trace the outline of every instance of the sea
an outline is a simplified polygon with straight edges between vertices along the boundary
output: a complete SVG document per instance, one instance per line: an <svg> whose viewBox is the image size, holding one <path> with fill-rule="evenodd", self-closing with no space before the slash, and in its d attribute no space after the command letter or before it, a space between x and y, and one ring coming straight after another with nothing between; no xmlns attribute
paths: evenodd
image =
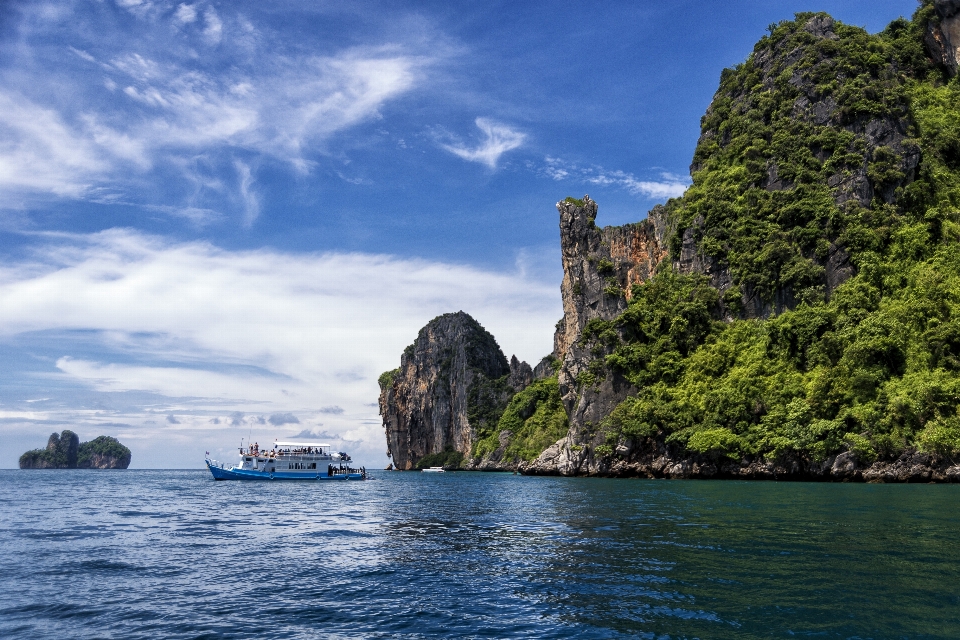
<svg viewBox="0 0 960 640"><path fill-rule="evenodd" d="M40 471L0 470L0 637L5 638L787 638L960 638L960 485L884 485L532 477L498 473L377 472L364 482L215 482L206 470Z"/></svg>

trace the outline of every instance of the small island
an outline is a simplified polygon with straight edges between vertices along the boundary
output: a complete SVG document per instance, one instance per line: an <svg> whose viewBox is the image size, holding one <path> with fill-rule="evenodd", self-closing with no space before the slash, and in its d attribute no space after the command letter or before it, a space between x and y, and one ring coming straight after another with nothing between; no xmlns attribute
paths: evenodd
<svg viewBox="0 0 960 640"><path fill-rule="evenodd" d="M19 468L27 469L127 469L131 460L131 451L115 438L108 436L100 436L88 442L80 443L78 435L67 428L59 434L52 432L45 449L36 449L23 453L19 460Z"/></svg>

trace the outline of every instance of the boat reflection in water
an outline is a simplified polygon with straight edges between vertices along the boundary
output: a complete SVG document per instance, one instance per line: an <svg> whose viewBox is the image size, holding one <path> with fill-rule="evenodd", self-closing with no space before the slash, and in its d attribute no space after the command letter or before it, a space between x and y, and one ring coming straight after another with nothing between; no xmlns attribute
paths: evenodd
<svg viewBox="0 0 960 640"><path fill-rule="evenodd" d="M302 442L275 442L271 450L262 450L255 444L245 449L240 447L240 464L227 467L222 463L206 457L205 462L215 480L362 480L367 478L365 467L354 468L350 466L351 458L346 453L333 451L331 445L324 443Z"/></svg>

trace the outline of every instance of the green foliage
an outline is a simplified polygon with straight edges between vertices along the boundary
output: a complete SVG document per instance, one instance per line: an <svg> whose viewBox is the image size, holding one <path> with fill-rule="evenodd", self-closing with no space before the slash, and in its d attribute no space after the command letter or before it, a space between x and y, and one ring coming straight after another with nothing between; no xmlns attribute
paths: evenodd
<svg viewBox="0 0 960 640"><path fill-rule="evenodd" d="M55 455L51 452L45 449L37 449L24 452L19 459L19 466L22 468L57 468L57 460Z"/></svg>
<svg viewBox="0 0 960 640"><path fill-rule="evenodd" d="M945 419L939 419L930 422L918 436L918 443L922 450L952 456L960 455L960 420L955 415Z"/></svg>
<svg viewBox="0 0 960 640"><path fill-rule="evenodd" d="M507 382L509 374L495 379L491 379L481 375L476 375L472 384L468 390L467 405L467 420L474 432L480 437L484 437L494 431L513 393L512 389Z"/></svg>
<svg viewBox="0 0 960 640"><path fill-rule="evenodd" d="M482 457L495 451L500 445L500 434L505 431L511 432L503 457L506 461L533 460L545 449L567 434L568 426L567 416L561 401L557 375L555 375L545 379L537 380L515 395L505 409L497 425L496 430L476 442L473 452L474 457Z"/></svg>
<svg viewBox="0 0 960 640"><path fill-rule="evenodd" d="M564 199L564 202L573 204L579 207L583 207L585 202L581 199L574 198L569 196Z"/></svg>
<svg viewBox="0 0 960 640"><path fill-rule="evenodd" d="M84 467L89 465L95 456L108 456L122 460L124 459L129 460L131 455L130 449L121 443L115 438L108 436L99 436L93 440L86 442L80 444L78 454L78 467Z"/></svg>
<svg viewBox="0 0 960 640"><path fill-rule="evenodd" d="M846 449L863 461L892 457L911 447L950 456L960 453L960 79L945 82L923 55L922 37L931 10L927 2L911 21L897 20L879 35L836 23L837 40L815 38L801 27L816 14L798 14L797 20L773 25L747 62L724 73L694 158L693 186L665 207L677 229L669 248L676 256L685 230L692 230L701 253L730 268L734 283L722 296L704 276L677 273L665 266L649 282L635 286L627 310L613 322L591 321L582 334L583 343L602 347L604 366L622 374L639 389L599 423L608 447L623 438L659 438L686 451L716 458L750 456L822 460ZM903 121L911 137L897 149L884 145L869 150L856 125L875 117ZM725 314L738 315L745 292L771 302L782 290L794 293L795 306L765 320L718 321ZM849 176L864 167L874 192L889 194L865 206L848 201L838 207L829 176ZM823 265L834 244L849 253L856 274L826 296ZM824 119L796 117L796 104L830 96L837 108ZM919 153L921 163L909 185L900 160L905 153ZM772 65L774 82L764 86L761 65ZM814 87L813 95L801 95L800 86ZM765 188L776 177L778 188Z"/></svg>
<svg viewBox="0 0 960 640"><path fill-rule="evenodd" d="M399 368L393 370L387 371L381 374L378 379L378 383L381 389L386 389L391 387L394 379L399 372Z"/></svg>
<svg viewBox="0 0 960 640"><path fill-rule="evenodd" d="M687 442L687 448L698 453L708 453L730 455L736 459L740 446L740 438L728 429L724 428L715 428L713 429L704 429L694 432Z"/></svg>
<svg viewBox="0 0 960 640"><path fill-rule="evenodd" d="M456 468L460 466L465 456L451 447L447 447L444 451L426 455L417 462L415 468L421 470L426 468L439 466L446 468Z"/></svg>
<svg viewBox="0 0 960 640"><path fill-rule="evenodd" d="M779 23L757 44L751 57L735 69L725 71L710 110L702 120L703 135L695 152L693 182L684 197L667 204L678 229L670 248L676 254L684 229L693 228L701 252L728 265L736 285L770 303L782 289L813 303L826 278L822 264L832 242L855 250L874 247L883 240L888 220L859 211L853 204L843 211L835 202L833 184L842 183L865 166L871 186L879 195L902 187L906 177L901 168L904 155L888 145L869 149L861 125L868 119L909 120L917 78L926 78L932 68L922 50L923 22L894 21L882 34L872 35L861 29L837 23L833 27L838 39L816 38L805 28L806 21L827 15L804 13L792 21ZM935 126L944 157L960 157L949 133L960 129L952 114L942 113ZM941 88L925 98L942 106L957 98ZM804 113L805 105L817 105L818 112ZM920 147L908 141L903 152ZM926 195L916 192L913 200L922 201ZM724 301L737 305L732 296Z"/></svg>

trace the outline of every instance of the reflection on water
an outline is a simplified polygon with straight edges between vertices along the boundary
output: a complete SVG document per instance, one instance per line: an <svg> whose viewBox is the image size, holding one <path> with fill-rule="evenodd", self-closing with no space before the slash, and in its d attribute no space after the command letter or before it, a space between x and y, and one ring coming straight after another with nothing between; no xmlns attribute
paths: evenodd
<svg viewBox="0 0 960 640"><path fill-rule="evenodd" d="M766 638L770 637L865 638L960 638L960 552L957 547L960 487L752 483L533 478L496 474L446 474L384 473L366 483L214 483L205 472L183 471L0 471L0 538L6 578L0 599L0 636L147 637L532 637Z"/></svg>

